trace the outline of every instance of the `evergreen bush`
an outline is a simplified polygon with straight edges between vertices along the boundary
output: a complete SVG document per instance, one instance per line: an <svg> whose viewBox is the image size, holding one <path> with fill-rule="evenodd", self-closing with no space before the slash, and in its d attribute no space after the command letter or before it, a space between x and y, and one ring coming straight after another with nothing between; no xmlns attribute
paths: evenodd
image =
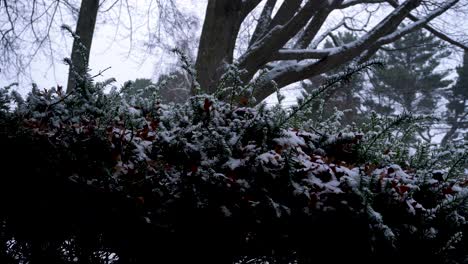
<svg viewBox="0 0 468 264"><path fill-rule="evenodd" d="M161 104L157 87L151 86L151 93L126 93L126 87L106 93L102 92L113 80L102 83L86 82L67 95L60 87L44 90L34 87L25 100L7 86L0 91L0 263L177 263L190 261L194 263L333 263L353 262L400 263L463 263L467 256L467 218L468 180L464 168L467 158L466 146L450 147L440 150L428 145L420 145L410 151L409 146L395 143L399 141L395 128L402 124L413 124L418 119L405 114L393 119L373 117L372 125L362 129L351 127L333 130L335 119L316 126L297 126L298 120L291 114L298 114L312 98L305 97L290 113L278 107L269 110L263 103L249 108L245 103L246 97L238 93L223 101L214 96L198 94L182 104ZM310 95L318 94L327 87L322 87Z"/></svg>

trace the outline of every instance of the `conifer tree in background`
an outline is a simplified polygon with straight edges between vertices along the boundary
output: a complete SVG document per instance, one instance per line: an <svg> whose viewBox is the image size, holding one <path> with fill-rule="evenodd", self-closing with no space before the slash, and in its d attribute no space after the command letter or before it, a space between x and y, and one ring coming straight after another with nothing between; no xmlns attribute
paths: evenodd
<svg viewBox="0 0 468 264"><path fill-rule="evenodd" d="M190 90L190 83L185 73L179 70L175 70L165 74L161 74L156 82L154 82L150 79L143 78L133 81L125 86L124 93L131 96L135 96L139 93L142 98L150 98L156 91L161 99L161 103L183 103L189 98Z"/></svg>
<svg viewBox="0 0 468 264"><path fill-rule="evenodd" d="M187 73L183 72L184 71L178 69L174 69L174 70L166 74L160 75L157 82L157 86L160 87L160 94L163 102L166 103L172 102L177 103L184 103L189 98L190 94L191 83L187 76Z"/></svg>
<svg viewBox="0 0 468 264"><path fill-rule="evenodd" d="M355 123L360 123L361 119L359 115L362 111L361 106L362 103L359 94L363 89L365 78L361 75L356 75L348 82L340 84L340 86L334 89L325 96L324 95L323 117L326 118L334 114L335 110L343 111L344 115L341 122L344 125ZM336 35L331 34L332 41L326 41L323 48L335 48L352 42L357 40L357 36L350 32L346 32L342 33L340 32ZM318 87L324 79L315 77L310 79L311 83L303 83L303 88L310 93L310 90ZM347 65L344 65L328 74L336 74L345 69Z"/></svg>
<svg viewBox="0 0 468 264"><path fill-rule="evenodd" d="M458 79L455 85L451 87L446 96L448 100L447 107L447 120L450 126L450 130L447 132L442 141L442 145L446 145L449 141L454 139L458 137L460 132L468 128L468 60L468 52L465 51L464 56L463 64L457 68ZM465 132L465 140L468 139L466 131Z"/></svg>
<svg viewBox="0 0 468 264"><path fill-rule="evenodd" d="M403 111L410 112L416 114L433 114L437 107L437 102L440 95L441 89L446 88L451 82L443 79L448 76L448 71L441 71L437 69L443 59L450 55L439 40L421 30L408 35L397 41L380 53L387 64L385 68L377 70L370 78L371 86L370 94L372 97L366 99L365 106L378 113L387 115L396 114Z"/></svg>
<svg viewBox="0 0 468 264"><path fill-rule="evenodd" d="M138 78L133 81L129 81L125 83L121 91L123 95L129 97L136 96L140 96L144 98L151 98L152 94L156 92L159 92L157 87L153 82L151 79L143 78Z"/></svg>

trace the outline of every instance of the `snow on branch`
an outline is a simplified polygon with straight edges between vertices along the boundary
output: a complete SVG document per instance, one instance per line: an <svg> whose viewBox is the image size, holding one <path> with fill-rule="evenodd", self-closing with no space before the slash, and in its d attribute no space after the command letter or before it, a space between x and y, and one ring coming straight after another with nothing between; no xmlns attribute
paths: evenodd
<svg viewBox="0 0 468 264"><path fill-rule="evenodd" d="M337 49L335 48L329 48L327 49L323 49L319 50L313 49L283 49L279 50L277 54L274 56L272 60L294 60L315 59L321 59L337 51Z"/></svg>
<svg viewBox="0 0 468 264"><path fill-rule="evenodd" d="M339 9L344 9L355 5L364 4L374 4L383 3L387 1L385 0L345 0L339 7Z"/></svg>

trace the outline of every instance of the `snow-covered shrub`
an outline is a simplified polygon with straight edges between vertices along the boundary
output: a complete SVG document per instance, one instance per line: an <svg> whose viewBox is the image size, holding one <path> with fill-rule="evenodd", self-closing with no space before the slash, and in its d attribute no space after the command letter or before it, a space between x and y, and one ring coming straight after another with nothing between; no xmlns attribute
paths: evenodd
<svg viewBox="0 0 468 264"><path fill-rule="evenodd" d="M35 87L24 101L4 89L0 91L0 144L2 148L0 159L0 260L21 262L80 263L120 262L125 263L174 263L189 259L194 262L246 262L256 260L284 263L296 262L305 263L350 261L452 263L463 263L467 254L467 177L461 168L466 165L467 155L463 147L440 151L430 146L420 146L413 155L401 145L394 145L396 133L390 133L398 120L376 121L380 125L359 130L349 127L344 130L333 129L330 122L317 129L311 126L291 127L298 120L279 108L268 109L262 104L255 107L239 106L234 101L243 99L238 93L225 103L214 96L200 95L192 97L184 104L162 105L156 92L151 98L144 98L113 89L109 94L102 91L110 82L81 86L70 94L65 94L60 87L42 91ZM292 114L301 111L300 106L293 109Z"/></svg>

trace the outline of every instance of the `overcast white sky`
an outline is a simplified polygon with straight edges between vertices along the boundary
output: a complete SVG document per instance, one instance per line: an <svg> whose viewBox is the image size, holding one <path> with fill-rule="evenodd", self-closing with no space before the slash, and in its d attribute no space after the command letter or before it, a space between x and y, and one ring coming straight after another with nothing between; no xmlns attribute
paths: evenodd
<svg viewBox="0 0 468 264"><path fill-rule="evenodd" d="M102 77L95 78L97 81L113 77L117 79L118 84L122 84L128 80L133 80L137 78L152 78L169 66L167 56L176 56L172 54L154 52L149 55L142 44L147 32L146 28L137 29L133 36L134 40L131 47L129 40L122 40L114 41L115 26L111 23L106 24L100 23L97 26L92 45L89 68L93 71L90 73L95 74L104 69L112 67L104 72ZM32 63L29 76L18 78L15 76L6 77L0 74L0 86L4 86L19 81L19 91L23 94L27 93L30 89L32 81L36 83L42 88L47 88L58 85L66 85L68 74L68 67L62 61L65 56L69 56L72 41L70 37L64 43L58 43L53 66L47 59L40 56ZM183 9L192 11L202 18L206 5L205 1L195 0L179 0L180 4ZM141 13L151 0L138 0L137 7ZM124 39L122 35L129 33L125 30L123 30L121 25L120 35L116 39ZM134 16L133 21L134 25L138 25L139 16ZM65 41L61 37L57 37L58 42ZM55 30L59 31L59 24ZM74 29L75 25L69 25Z"/></svg>

